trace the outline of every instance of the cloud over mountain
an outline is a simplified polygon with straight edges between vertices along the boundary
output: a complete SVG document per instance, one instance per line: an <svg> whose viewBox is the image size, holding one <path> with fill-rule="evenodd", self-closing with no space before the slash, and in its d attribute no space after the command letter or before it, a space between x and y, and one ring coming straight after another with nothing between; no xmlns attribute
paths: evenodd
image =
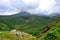
<svg viewBox="0 0 60 40"><path fill-rule="evenodd" d="M15 14L21 11L27 11L32 13L33 14L37 14L41 13L44 14L48 14L56 12L59 12L60 10L60 1L58 0L28 0L30 1L26 0L0 0L0 15L10 15Z"/></svg>

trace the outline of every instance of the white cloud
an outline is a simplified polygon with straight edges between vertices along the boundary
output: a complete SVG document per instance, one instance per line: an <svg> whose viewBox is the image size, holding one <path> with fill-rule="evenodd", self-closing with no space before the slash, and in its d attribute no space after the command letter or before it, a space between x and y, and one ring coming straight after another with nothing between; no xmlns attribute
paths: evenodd
<svg viewBox="0 0 60 40"><path fill-rule="evenodd" d="M10 0L0 0L0 15L11 15L16 13L17 11L17 9L12 6L11 5L9 1Z"/></svg>
<svg viewBox="0 0 60 40"><path fill-rule="evenodd" d="M33 5L38 5L38 1L40 0L22 0L26 5L30 5L35 6Z"/></svg>
<svg viewBox="0 0 60 40"><path fill-rule="evenodd" d="M26 0L27 1L19 0L10 0L10 1L12 5L13 6L20 10L27 10L34 9L38 7L38 0L37 2L33 0L29 0L32 2L30 4L30 2ZM27 2L27 3L26 4L26 2Z"/></svg>
<svg viewBox="0 0 60 40"><path fill-rule="evenodd" d="M54 7L55 1L55 0L40 0L40 3L39 8L42 10L49 10L53 5Z"/></svg>
<svg viewBox="0 0 60 40"><path fill-rule="evenodd" d="M60 8L60 4L59 0L0 0L0 15L9 15L16 14L16 12L25 11L31 12L33 14L41 13L44 14L50 14L54 12L59 12ZM2 11L2 12L1 13L1 11Z"/></svg>

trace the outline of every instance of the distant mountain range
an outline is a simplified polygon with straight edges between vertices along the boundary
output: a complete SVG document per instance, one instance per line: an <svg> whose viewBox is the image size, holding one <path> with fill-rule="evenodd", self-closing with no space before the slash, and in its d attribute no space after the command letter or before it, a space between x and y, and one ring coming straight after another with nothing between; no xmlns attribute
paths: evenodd
<svg viewBox="0 0 60 40"><path fill-rule="evenodd" d="M15 16L13 15L22 16L49 16L51 17L56 16L54 17L59 16L60 16L60 13L52 13L49 15L41 13L37 14L32 14L28 12L24 11L23 11L21 12L20 12L16 14L12 15ZM0 15L1 16L12 16L10 15Z"/></svg>
<svg viewBox="0 0 60 40"><path fill-rule="evenodd" d="M17 15L24 16L33 16L31 15L40 16L50 16L51 17L56 16L60 16L60 13L53 13L49 15L47 15L42 13L38 14L32 14L28 12L24 11L23 12L17 13Z"/></svg>
<svg viewBox="0 0 60 40"><path fill-rule="evenodd" d="M60 13L53 13L48 16L52 17L55 16L60 16Z"/></svg>

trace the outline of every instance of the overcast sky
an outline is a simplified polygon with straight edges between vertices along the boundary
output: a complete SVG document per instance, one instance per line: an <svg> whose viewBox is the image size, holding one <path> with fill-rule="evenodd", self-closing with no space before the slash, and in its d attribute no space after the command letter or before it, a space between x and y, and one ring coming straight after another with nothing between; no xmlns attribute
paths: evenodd
<svg viewBox="0 0 60 40"><path fill-rule="evenodd" d="M0 15L10 15L15 14L22 11L26 11L31 13L32 14L47 14L56 13L54 12L59 13L60 11L60 0L0 0Z"/></svg>

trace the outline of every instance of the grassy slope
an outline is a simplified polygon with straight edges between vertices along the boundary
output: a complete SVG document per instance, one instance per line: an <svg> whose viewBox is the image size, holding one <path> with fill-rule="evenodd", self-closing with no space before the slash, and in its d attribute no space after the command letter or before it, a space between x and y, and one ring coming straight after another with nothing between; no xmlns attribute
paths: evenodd
<svg viewBox="0 0 60 40"><path fill-rule="evenodd" d="M59 17L55 19L48 24L50 25L48 25L51 29L42 36L39 40L60 40L60 17Z"/></svg>
<svg viewBox="0 0 60 40"><path fill-rule="evenodd" d="M24 17L13 15L15 16L0 16L0 22L4 23L4 24L8 26L4 28L6 29L0 29L3 30L8 29L6 30L10 29L8 30L14 29L18 29L25 32L29 33L33 35L36 35L39 31L40 33L41 29L45 27L45 25L47 25L50 20L50 18L45 16L30 16ZM1 27L1 26L0 25L0 27Z"/></svg>
<svg viewBox="0 0 60 40"><path fill-rule="evenodd" d="M0 31L6 31L10 29L11 28L7 28L9 27L5 24L0 22Z"/></svg>

